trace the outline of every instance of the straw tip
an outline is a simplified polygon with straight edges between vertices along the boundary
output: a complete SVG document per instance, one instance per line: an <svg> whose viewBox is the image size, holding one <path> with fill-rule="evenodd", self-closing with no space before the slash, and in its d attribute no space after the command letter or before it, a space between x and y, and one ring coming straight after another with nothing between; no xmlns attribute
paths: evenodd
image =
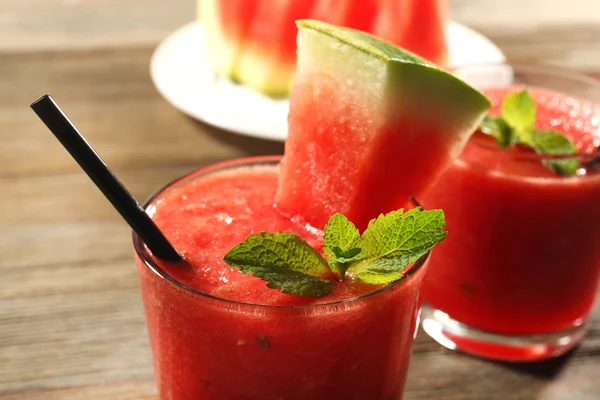
<svg viewBox="0 0 600 400"><path fill-rule="evenodd" d="M35 109L35 108L39 103L44 102L51 98L50 94L48 93L46 93L30 104L30 107Z"/></svg>

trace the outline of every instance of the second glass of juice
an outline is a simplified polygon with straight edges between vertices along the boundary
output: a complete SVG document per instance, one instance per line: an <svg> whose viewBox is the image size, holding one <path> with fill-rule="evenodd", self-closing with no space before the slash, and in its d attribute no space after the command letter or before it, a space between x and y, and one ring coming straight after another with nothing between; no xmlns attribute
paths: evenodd
<svg viewBox="0 0 600 400"><path fill-rule="evenodd" d="M173 244L185 256L189 266L158 262L135 234L134 244L160 399L200 400L400 400L402 396L414 334L418 323L419 295L422 279L425 274L427 255L412 265L402 280L383 287L350 282L336 283L332 294L316 299L288 295L265 287L266 283L255 277L243 275L223 262L224 254L251 234L263 231L287 231L301 236L317 249L321 248L322 232L280 215L274 205L279 158L259 158L228 162L195 172L168 185L148 202L147 211Z"/></svg>
<svg viewBox="0 0 600 400"><path fill-rule="evenodd" d="M575 346L583 337L596 296L600 277L600 153L600 83L584 75L558 68L529 65L497 65L458 69L456 73L485 92L495 105L491 113L498 113L503 99L511 92L526 89L537 102L537 129L560 131L576 145L578 153L562 157L578 159L580 164L575 175L561 176L546 167L554 158L516 147L500 148L491 137L478 132L473 136L461 156L446 172L435 187L422 200L426 208L443 208L446 214L449 237L435 249L424 284L423 326L426 332L444 346L488 358L513 361L533 361L560 355Z"/></svg>

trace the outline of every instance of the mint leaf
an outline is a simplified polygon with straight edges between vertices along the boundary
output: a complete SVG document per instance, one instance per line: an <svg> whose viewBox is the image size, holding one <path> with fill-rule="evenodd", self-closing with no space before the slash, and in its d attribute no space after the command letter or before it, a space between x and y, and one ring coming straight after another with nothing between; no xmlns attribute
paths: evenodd
<svg viewBox="0 0 600 400"><path fill-rule="evenodd" d="M562 132L535 130L535 124L537 113L535 101L526 90L510 93L504 100L501 109L501 117L486 116L479 128L482 132L493 136L500 147L505 147L510 144L519 144L529 147L539 154L560 155L576 153L577 148ZM551 160L542 160L543 164L555 173L562 175L571 175L575 174L580 165L579 159L571 158Z"/></svg>
<svg viewBox="0 0 600 400"><path fill-rule="evenodd" d="M508 125L505 120L499 117L493 117L489 115L485 117L480 126L480 130L484 133L493 136L501 147L505 147L512 143L514 139L514 134L512 130Z"/></svg>
<svg viewBox="0 0 600 400"><path fill-rule="evenodd" d="M540 131L536 130L531 134L530 145L538 154L563 155L573 154L577 152L577 148L570 140L560 133L555 131ZM561 175L571 175L575 174L580 165L580 161L575 158L566 158L562 159L550 159L541 161L554 172Z"/></svg>
<svg viewBox="0 0 600 400"><path fill-rule="evenodd" d="M268 282L267 287L280 290L284 293L310 297L318 297L331 293L333 287L330 280L319 278L330 273L326 260L305 241L298 236L288 233L278 232L274 234L264 232L247 237L245 242L241 243L226 254L223 260L230 266L239 268L242 273L252 275Z"/></svg>
<svg viewBox="0 0 600 400"><path fill-rule="evenodd" d="M339 247L336 246L332 248L333 253L335 254L336 258L341 259L350 260L357 256L357 255L361 253L362 249L358 248L352 248L348 250L344 251Z"/></svg>
<svg viewBox="0 0 600 400"><path fill-rule="evenodd" d="M403 277L402 273L399 271L403 270L405 266L400 270L394 267L390 268L386 266L378 265L379 261L377 259L374 263L370 264L368 268L361 269L361 271L354 274L355 277L366 283L376 285L383 285L391 283L400 279Z"/></svg>
<svg viewBox="0 0 600 400"><path fill-rule="evenodd" d="M422 211L416 208L404 213L402 209L379 217L369 223L367 230L363 234L358 245L362 250L359 259L351 263L348 270L355 277L367 283L376 284L390 283L401 278L401 271L427 253L435 245L446 237L445 226L445 218L442 210Z"/></svg>
<svg viewBox="0 0 600 400"><path fill-rule="evenodd" d="M333 271L337 272L342 279L345 275L348 265L361 251L357 244L360 239L360 233L353 223L348 220L344 215L337 213L331 217L324 228L323 245L324 252Z"/></svg>
<svg viewBox="0 0 600 400"><path fill-rule="evenodd" d="M525 131L533 128L536 120L536 113L537 115L535 100L530 96L526 90L521 90L523 91L510 93L504 100L501 109L501 116L512 129L516 131Z"/></svg>

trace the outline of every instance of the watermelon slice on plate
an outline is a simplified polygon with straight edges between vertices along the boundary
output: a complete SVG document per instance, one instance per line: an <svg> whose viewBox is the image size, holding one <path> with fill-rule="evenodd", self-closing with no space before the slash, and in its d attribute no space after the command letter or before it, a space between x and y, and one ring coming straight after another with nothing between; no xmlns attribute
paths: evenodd
<svg viewBox="0 0 600 400"><path fill-rule="evenodd" d="M244 0L239 3L256 3L250 27L241 45L235 70L235 79L241 82L272 96L284 96L288 94L293 83L296 59L295 39L297 34L296 20L309 17L317 0Z"/></svg>
<svg viewBox="0 0 600 400"><path fill-rule="evenodd" d="M403 207L409 195L418 196L434 183L443 170L462 150L468 138L489 109L490 103L486 97L454 76L413 54L359 31L337 27L318 21L299 21L297 74L290 102L289 127L276 201L278 208L290 217L301 218L311 226L322 229L330 216L337 212L343 213L361 229L381 212L391 211Z"/></svg>
<svg viewBox="0 0 600 400"><path fill-rule="evenodd" d="M206 43L207 51L212 60L216 72L231 79L235 79L235 68L238 56L254 15L255 1L223 0L198 0L198 17L203 23L205 37L210 38Z"/></svg>

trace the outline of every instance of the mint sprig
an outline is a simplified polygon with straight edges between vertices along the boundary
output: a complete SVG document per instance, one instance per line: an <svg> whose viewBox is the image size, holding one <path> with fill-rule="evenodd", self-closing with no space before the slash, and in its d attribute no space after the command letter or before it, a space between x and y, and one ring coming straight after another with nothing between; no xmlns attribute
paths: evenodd
<svg viewBox="0 0 600 400"><path fill-rule="evenodd" d="M537 154L560 155L573 154L577 152L576 146L561 132L550 130L538 130L534 127L537 116L537 108L534 100L525 89L508 95L504 100L501 107L501 113L500 117L487 116L479 127L481 131L494 137L499 146L504 147L513 144L523 145L533 149ZM561 175L574 175L581 164L578 159L572 158L545 159L541 162L552 171Z"/></svg>
<svg viewBox="0 0 600 400"><path fill-rule="evenodd" d="M446 236L444 214L441 210L423 211L418 207L405 213L402 209L380 216L369 223L368 227L361 236L358 230L345 216L338 214L332 216L324 229L323 248L327 260L296 234L277 232L273 234L265 232L249 236L246 240L228 252L223 260L232 267L239 268L242 273L251 274L267 282L267 287L300 296L317 297L331 293L333 289L333 281L327 278L336 274L342 281L348 272L353 278L371 284L387 284L402 278L402 271L429 251Z"/></svg>

